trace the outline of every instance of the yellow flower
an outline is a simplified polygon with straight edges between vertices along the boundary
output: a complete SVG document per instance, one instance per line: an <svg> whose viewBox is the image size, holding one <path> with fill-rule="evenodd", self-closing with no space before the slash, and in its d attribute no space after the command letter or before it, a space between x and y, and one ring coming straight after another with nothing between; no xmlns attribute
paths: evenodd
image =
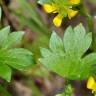
<svg viewBox="0 0 96 96"><path fill-rule="evenodd" d="M75 11L71 9L68 9L68 18L70 19L75 16L78 12L79 11Z"/></svg>
<svg viewBox="0 0 96 96"><path fill-rule="evenodd" d="M96 82L94 78L92 77L91 76L88 80L87 84L87 88L93 91L92 92L92 93L96 93Z"/></svg>
<svg viewBox="0 0 96 96"><path fill-rule="evenodd" d="M53 19L53 22L56 27L60 27L62 22L62 17L58 15Z"/></svg>
<svg viewBox="0 0 96 96"><path fill-rule="evenodd" d="M48 4L44 4L43 7L46 12L49 13L55 12L56 8L55 6Z"/></svg>
<svg viewBox="0 0 96 96"><path fill-rule="evenodd" d="M62 19L63 19L63 17L65 17L68 16L69 19L70 19L75 16L78 13L78 11L72 10L72 7L74 4L79 4L80 3L80 0L70 0L68 1L69 2L70 6L69 5L66 5L66 3L63 2L63 3L61 2L59 3L59 1L55 1L53 0L54 2L52 2L52 4L45 4L43 5L44 10L48 13L57 13L58 15L53 19L53 22L56 27L60 27L62 23ZM71 3L71 4L70 3ZM62 5L63 4L63 5ZM65 5L64 5L65 4Z"/></svg>
<svg viewBox="0 0 96 96"><path fill-rule="evenodd" d="M73 4L79 4L80 2L80 0L71 0L69 1Z"/></svg>

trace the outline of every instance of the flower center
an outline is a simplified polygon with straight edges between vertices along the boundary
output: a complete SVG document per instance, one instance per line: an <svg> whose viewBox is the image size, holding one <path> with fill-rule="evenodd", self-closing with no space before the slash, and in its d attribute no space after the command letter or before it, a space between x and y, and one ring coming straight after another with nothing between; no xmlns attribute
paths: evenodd
<svg viewBox="0 0 96 96"><path fill-rule="evenodd" d="M72 3L71 5L70 1L66 0L53 0L53 4L56 8L57 12L63 17L66 17L68 9L72 8Z"/></svg>

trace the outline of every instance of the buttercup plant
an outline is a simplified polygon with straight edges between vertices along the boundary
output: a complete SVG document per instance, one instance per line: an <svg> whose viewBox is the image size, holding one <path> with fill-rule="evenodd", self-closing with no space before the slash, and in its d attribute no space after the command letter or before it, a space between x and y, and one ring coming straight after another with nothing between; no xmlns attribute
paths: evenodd
<svg viewBox="0 0 96 96"><path fill-rule="evenodd" d="M41 57L40 62L50 70L53 70L51 71L55 72L61 76L70 80L85 80L89 77L93 75L95 71L94 71L96 68L94 66L96 65L95 61L96 63L96 53L94 52L89 54L85 56L84 55L88 49L91 45L92 39L92 34L90 33L86 34L86 32L83 26L81 25L83 24L79 24L79 25L74 28L74 30L70 25L65 32L63 39L63 40L58 36L57 35L55 32L53 32L51 37L49 47L50 49L41 48L42 59Z"/></svg>
<svg viewBox="0 0 96 96"><path fill-rule="evenodd" d="M87 8L84 4L85 4L84 0L38 0L38 3L42 5L42 7L47 13L56 15L53 20L53 22L56 27L60 27L64 18L68 18L68 20L69 20L74 17L78 14L80 14L80 16L84 16L86 19L87 24L85 29L82 23L79 24L74 27L72 26L67 27L63 33L65 34L62 37L58 36L56 32L54 30L52 33L49 44L49 47L45 48L41 47L40 51L41 53L41 57L39 58L38 59L39 55L35 54L38 55L35 60L39 59L38 60L37 63L42 65L48 69L48 70L53 72L65 79L64 86L64 90L61 91L56 94L55 95L53 91L54 96L73 96L74 93L77 96L78 96L75 91L76 90L77 92L78 88L77 90L74 85L73 80L88 80L86 86L87 89L92 92L93 95L96 96L96 39L95 34L96 34L93 27L94 23L93 22L93 17L88 13ZM11 77L13 69L21 71L23 73L28 70L26 74L33 74L36 72L32 72L36 69L37 70L39 69L34 67L34 70L29 70L29 68L33 68L34 61L33 58L33 54L29 50L22 48L17 47L17 45L21 44L22 39L24 34L25 33L21 31L17 32L11 32L10 27L10 26L7 26L1 29L0 30L0 78L3 79L4 83L6 83L4 85L7 89L6 85L7 81L8 83L11 81ZM38 52L35 48L41 44L42 43L37 43L39 40L44 42L42 45L46 43L49 36L49 30L47 27L43 29L44 25L42 21L42 19L37 13L37 11L35 14L34 8L32 8L30 4L28 4L27 0L17 0L20 1L17 5L20 4L20 10L16 10L19 12L12 13L12 17L13 19L14 15L18 15L19 20L18 24L22 26L19 27L24 29L28 29L30 28L32 32L38 31L38 35L36 32L36 35L40 36L40 39L36 40L35 44L36 44L35 47L31 46L31 48L29 48L29 44L26 45L28 46L23 46L29 49L34 48L33 49L38 53ZM32 78L27 78L27 76L24 76L26 80L21 80L20 78L21 83L23 81L24 85L28 85L34 87L35 84L32 83ZM7 10L6 12L7 6L3 0L1 0L1 2L0 3L3 9L4 15L8 14ZM2 87L3 83L0 86L0 96L1 96L1 92L5 95L2 96L10 96L8 92ZM36 96L40 96L42 95L38 95L40 92L34 91L38 88L32 88L32 93L34 96L36 95L34 93L38 92L37 93ZM31 41L35 41L33 37L31 39L31 36L28 40L28 42ZM40 69L36 74L40 72L39 76L43 75ZM7 15L9 16L8 20L10 21L11 15ZM29 38L30 33L30 30L28 30L29 33L27 34ZM1 18L1 7L0 9L0 20ZM6 15L3 20L6 21ZM29 28L26 27L27 23L29 27ZM28 9L30 12L28 11L28 14L26 14ZM23 26L24 21L26 23ZM12 26L13 29L15 24L13 25ZM24 41L24 43L28 43L27 42ZM43 74L45 79L45 74ZM49 78L49 74L48 72L48 76ZM27 84L26 83L25 81L27 81ZM79 94L82 96L84 95ZM86 96L85 93L84 96ZM17 25L16 28L18 27ZM44 70L43 73L45 72ZM0 82L1 84L1 79Z"/></svg>
<svg viewBox="0 0 96 96"><path fill-rule="evenodd" d="M89 54L85 55L84 55L91 45L92 41L92 35L93 34L89 33L86 34L85 28L81 25L83 24L80 24L73 29L72 27L68 27L66 31L65 32L63 39L61 39L54 31L52 34L50 41L49 48L51 49L41 48L42 59L41 57L39 60L45 67L54 72L55 72L66 79L71 80L85 80L89 78L89 77L94 75L95 73L96 67L94 67L96 64L96 52L93 52ZM95 80L91 77L92 79L88 81L87 88L91 89L93 93L96 91L96 85Z"/></svg>
<svg viewBox="0 0 96 96"><path fill-rule="evenodd" d="M89 48L95 44L94 41L94 33L92 17L91 16L86 9L83 4L81 0L39 0L39 3L43 6L44 10L48 13L53 13L57 14L55 18L54 17L53 22L56 27L60 27L62 23L62 19L65 17L67 17L70 19L75 16L80 10L80 13L81 15L86 17L88 21L89 29L92 33L90 33L86 34L85 28L82 25L82 24L79 25L73 29L72 27L68 27L64 34L63 41L54 31L52 34L50 41L49 47L50 49L41 48L41 52L42 56L39 60L41 63L42 64L50 70L57 73L58 74L66 79L71 80L87 80L88 78L87 87L88 89L92 90L92 94L93 92L96 96L96 82L94 78L92 76L96 75L95 74L96 68L94 67L96 64L96 52L93 52L89 54L86 53ZM59 94L55 96L65 96L67 95ZM78 7L79 5L81 6L79 7ZM79 4L81 3L81 5ZM77 6L78 8L77 10Z"/></svg>

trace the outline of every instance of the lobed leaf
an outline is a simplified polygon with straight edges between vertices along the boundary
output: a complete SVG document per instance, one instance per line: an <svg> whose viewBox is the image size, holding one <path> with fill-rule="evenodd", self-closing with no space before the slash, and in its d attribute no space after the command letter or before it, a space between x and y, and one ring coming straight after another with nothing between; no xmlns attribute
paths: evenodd
<svg viewBox="0 0 96 96"><path fill-rule="evenodd" d="M22 40L22 38L24 34L24 32L20 31L22 32L14 32L10 33L10 28L9 26L7 27L3 28L5 29L0 30L0 77L1 77L9 82L11 79L11 73L12 75L11 68L13 68L21 71L25 71L29 68L32 67L33 63L33 57L31 52L26 49L20 48L13 48L17 46L16 45L20 44Z"/></svg>
<svg viewBox="0 0 96 96"><path fill-rule="evenodd" d="M93 74L94 74L94 69L95 71L96 67L93 68L94 65L95 67L96 61L96 53L90 53L89 55L85 56L86 51L88 50L90 46L92 41L92 37L91 33L86 33L85 28L81 25L83 24L79 24L79 25L74 28L74 30L70 25L65 32L63 39L63 40L58 36L57 35L57 34L53 32L50 40L50 44L49 45L50 49L48 49L42 48L41 50L42 58L40 58L40 62L46 67L50 70L57 73L58 74L63 77L73 80L78 80L76 79L82 80L86 79Z"/></svg>
<svg viewBox="0 0 96 96"><path fill-rule="evenodd" d="M10 82L11 78L12 71L11 68L14 68L21 71L24 71L31 67L33 63L33 60L32 53L26 49L20 48L13 48L17 46L16 45L20 44L23 36L24 34L24 32L20 31L22 32L18 31L20 32L14 32L10 33L10 27L8 26L6 27L1 30L0 31L0 77L4 79L9 82ZM0 20L1 18L1 7L0 9ZM0 85L0 89L1 91L1 87Z"/></svg>
<svg viewBox="0 0 96 96"><path fill-rule="evenodd" d="M25 49L19 48L14 48L16 49L12 49L8 50L8 55L7 62L6 63L10 66L18 70L25 71L27 71L25 70L31 67L33 62L32 53L29 51Z"/></svg>
<svg viewBox="0 0 96 96"><path fill-rule="evenodd" d="M64 36L64 40L63 38L64 44L64 45L66 53L70 54L71 56L71 54L77 57L81 57L88 49L90 46L92 41L91 34L91 33L86 34L84 27L80 24L80 25L74 28L74 31L71 26L69 27L68 28L65 33Z"/></svg>
<svg viewBox="0 0 96 96"><path fill-rule="evenodd" d="M57 52L60 53L57 51L64 52L64 48L63 43L60 37L58 36L57 35L54 31L50 39L50 45L49 43L50 48L53 52Z"/></svg>
<svg viewBox="0 0 96 96"><path fill-rule="evenodd" d="M5 41L2 46L2 47L6 49L14 47L16 45L21 43L22 38L24 34L24 32L12 32L14 33L10 33Z"/></svg>

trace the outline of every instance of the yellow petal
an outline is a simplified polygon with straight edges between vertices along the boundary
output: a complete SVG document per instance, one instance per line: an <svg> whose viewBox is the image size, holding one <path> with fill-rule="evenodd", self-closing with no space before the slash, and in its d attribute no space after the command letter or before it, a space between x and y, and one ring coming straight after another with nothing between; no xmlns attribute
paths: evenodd
<svg viewBox="0 0 96 96"><path fill-rule="evenodd" d="M68 9L68 15L69 19L70 19L75 16L78 12L79 11L75 11L71 9Z"/></svg>
<svg viewBox="0 0 96 96"><path fill-rule="evenodd" d="M53 20L53 22L56 27L60 27L62 22L62 17L59 15L57 15Z"/></svg>
<svg viewBox="0 0 96 96"><path fill-rule="evenodd" d="M43 6L44 10L48 13L54 12L56 9L56 7L49 4L44 4Z"/></svg>
<svg viewBox="0 0 96 96"><path fill-rule="evenodd" d="M71 2L69 3L75 4L79 4L80 2L80 0L68 0Z"/></svg>
<svg viewBox="0 0 96 96"><path fill-rule="evenodd" d="M92 93L96 93L96 81L92 88Z"/></svg>
<svg viewBox="0 0 96 96"><path fill-rule="evenodd" d="M94 89L95 81L93 77L90 77L87 83L87 87L88 89L92 89L93 90Z"/></svg>

